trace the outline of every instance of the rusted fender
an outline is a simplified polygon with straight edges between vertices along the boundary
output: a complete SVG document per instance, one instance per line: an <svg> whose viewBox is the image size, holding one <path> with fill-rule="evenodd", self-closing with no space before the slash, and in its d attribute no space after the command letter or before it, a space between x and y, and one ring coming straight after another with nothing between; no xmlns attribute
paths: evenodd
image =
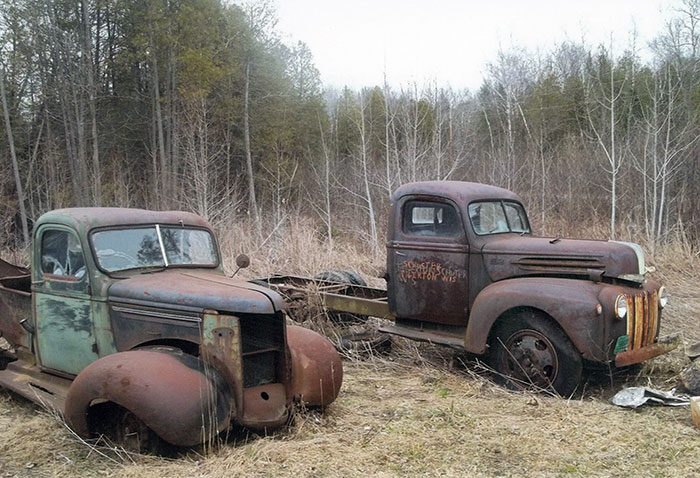
<svg viewBox="0 0 700 478"><path fill-rule="evenodd" d="M482 290L474 302L470 315L465 338L465 349L470 352L480 354L485 352L489 333L493 325L500 316L509 310L522 307L540 310L554 319L566 333L584 358L599 361L605 359L605 351L592 348L603 341L604 328L602 318L597 315L596 307L599 302L598 295L602 286L591 281L568 279L540 278L516 278L493 283Z"/></svg>
<svg viewBox="0 0 700 478"><path fill-rule="evenodd" d="M202 360L177 351L157 350L136 350L109 355L96 361L81 371L72 384L67 395L64 415L69 426L79 435L86 438L90 436L87 419L88 409L95 400L100 399L114 402L133 413L166 442L179 446L191 446L204 442L229 426L232 402L230 390L223 378L213 367L205 369Z"/></svg>
<svg viewBox="0 0 700 478"><path fill-rule="evenodd" d="M306 406L324 406L334 402L341 388L343 375L342 363L338 353L330 342L318 333L302 327L287 325L287 337L292 363L292 377L291 390L293 398Z"/></svg>

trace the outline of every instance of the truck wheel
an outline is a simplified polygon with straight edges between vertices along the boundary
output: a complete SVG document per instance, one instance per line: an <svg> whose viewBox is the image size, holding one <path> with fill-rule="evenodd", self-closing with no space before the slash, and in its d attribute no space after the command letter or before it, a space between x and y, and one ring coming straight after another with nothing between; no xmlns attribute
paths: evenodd
<svg viewBox="0 0 700 478"><path fill-rule="evenodd" d="M499 375L498 380L512 388L533 388L543 391L553 391L562 396L570 396L575 390L581 380L582 370L582 358L566 334L555 324L546 318L532 312L526 312L502 321L493 329L488 358L488 363Z"/></svg>
<svg viewBox="0 0 700 478"><path fill-rule="evenodd" d="M105 436L116 445L129 452L142 454L151 453L162 456L169 456L173 454L176 448L166 442L161 438L133 413L113 402L104 402L93 406L88 410L88 418L92 434Z"/></svg>

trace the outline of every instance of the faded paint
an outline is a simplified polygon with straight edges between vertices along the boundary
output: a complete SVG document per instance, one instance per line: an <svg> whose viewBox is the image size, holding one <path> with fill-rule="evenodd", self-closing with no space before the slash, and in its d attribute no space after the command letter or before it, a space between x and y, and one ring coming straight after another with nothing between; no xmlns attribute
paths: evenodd
<svg viewBox="0 0 700 478"><path fill-rule="evenodd" d="M117 281L109 289L109 301L131 302L145 305L169 304L200 311L207 309L239 313L271 314L284 309L284 303L278 295L265 288L237 279L231 279L219 273L212 271L185 269L174 269L156 273L140 275Z"/></svg>
<svg viewBox="0 0 700 478"><path fill-rule="evenodd" d="M202 340L200 356L218 370L226 380L231 388L233 401L232 406L236 416L241 416L244 405L243 396L243 380L241 335L239 319L235 316L221 315L215 312L209 311L202 317Z"/></svg>
<svg viewBox="0 0 700 478"><path fill-rule="evenodd" d="M36 309L36 319L38 351L40 363L43 367L69 374L76 375L84 368L99 358L90 313L90 305L88 299L78 299L35 293Z"/></svg>
<svg viewBox="0 0 700 478"><path fill-rule="evenodd" d="M323 406L330 404L336 399L341 388L343 376L342 363L336 350L327 340L315 332L298 326L288 326L288 340L292 363L292 377L291 392L295 399L304 405Z"/></svg>
<svg viewBox="0 0 700 478"><path fill-rule="evenodd" d="M213 438L218 433L229 426L231 413L231 398L226 382L215 369L207 369L202 360L182 353L166 350L150 351L129 351L110 355L91 364L78 375L71 386L66 399L65 418L70 427L81 436L90 437L90 431L87 418L88 408L93 402L104 400L113 402L130 411L167 442L180 446L192 446Z"/></svg>
<svg viewBox="0 0 700 478"><path fill-rule="evenodd" d="M135 270L109 276L98 269L88 237L94 228L158 224L185 225L211 230L209 223L190 213L94 208L52 211L36 221L31 274L32 295L30 291L30 271L0 261L0 280L0 330L23 355L0 373L0 384L33 400L65 411L66 418L77 433L86 438L90 436L87 418L90 405L96 401L111 401L129 410L164 440L177 445L191 445L204 442L234 422L260 430L285 424L294 394L290 373L297 368L306 387L297 388L298 399L311 406L328 404L336 397L343 372L337 353L326 339L316 336L309 342L295 343L293 354L288 349L283 300L270 289L226 277L220 263L213 267L177 267L143 273ZM68 232L82 248L86 272L71 276L51 265L52 274L42 272L41 253L42 234L55 230ZM20 319L34 316L41 369L26 360L33 356L31 326L21 327ZM304 367L292 364L292 356L305 358Z"/></svg>
<svg viewBox="0 0 700 478"><path fill-rule="evenodd" d="M566 334L583 358L596 362L626 364L645 360L669 349L657 345L661 316L659 297L660 284L646 277L642 251L634 244L601 241L536 238L521 226L522 231L512 232L509 226L492 234L476 234L468 213L470 203L507 201L523 206L517 194L497 187L465 182L433 181L403 185L392 195L387 244L387 290L356 287L348 284L334 284L333 289L318 286L315 280L289 276L267 278L268 283L294 301L316 291L330 311L361 313L393 319L395 324L382 330L409 338L442 344L480 354L486 353L490 344L499 339L491 334L499 320L508 320L528 310L538 311L543 320L552 319ZM624 321L616 318L615 303L618 296L623 296L627 302L628 315ZM444 228L446 211L451 210L461 219L461 225ZM415 208L431 209L444 212L431 218L412 215Z"/></svg>

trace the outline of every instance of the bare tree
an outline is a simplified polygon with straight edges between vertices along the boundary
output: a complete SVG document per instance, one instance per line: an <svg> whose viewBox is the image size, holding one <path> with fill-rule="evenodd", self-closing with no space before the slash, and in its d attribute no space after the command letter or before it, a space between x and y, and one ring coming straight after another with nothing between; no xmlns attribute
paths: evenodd
<svg viewBox="0 0 700 478"><path fill-rule="evenodd" d="M4 66L0 66L0 96L2 103L3 112L12 165L15 181L15 185L17 192L22 230L23 238L25 247L29 247L29 238L27 216L25 206L25 197L19 173L19 168L15 148L6 94L5 85L5 70Z"/></svg>
<svg viewBox="0 0 700 478"><path fill-rule="evenodd" d="M598 123L598 119L593 116L597 108L589 107L587 116L592 133L603 154L607 164L605 170L609 174L611 203L610 208L610 237L614 239L616 235L617 202L618 198L617 191L618 176L622 165L623 158L620 154L616 136L616 130L619 120L616 116L616 110L619 106L618 102L624 90L627 79L626 75L616 88L615 82L615 67L612 46L612 35L611 37L609 58L608 85L604 87L603 78L599 77L596 82L599 95L592 98L600 108L607 112L608 118L605 124L607 131L603 131ZM587 93L593 96L592 84ZM586 103L590 106L590 102Z"/></svg>

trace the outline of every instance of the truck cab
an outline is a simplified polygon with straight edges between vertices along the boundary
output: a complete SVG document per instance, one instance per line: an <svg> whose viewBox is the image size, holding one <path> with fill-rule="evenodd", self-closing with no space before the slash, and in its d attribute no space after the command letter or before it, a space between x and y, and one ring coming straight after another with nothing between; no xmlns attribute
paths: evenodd
<svg viewBox="0 0 700 478"><path fill-rule="evenodd" d="M0 384L32 400L54 406L80 436L89 437L94 431L94 406L112 403L166 442L184 447L201 443L234 423L261 430L285 424L293 400L312 406L328 405L337 397L342 380L342 367L338 354L328 340L307 329L287 325L285 303L273 290L225 276L217 240L208 222L193 214L177 211L163 212L114 208L80 208L51 211L35 223L30 270L3 262L0 272L0 334L13 348L2 353Z"/></svg>
<svg viewBox="0 0 700 478"><path fill-rule="evenodd" d="M510 384L553 390L563 395L571 394L579 384L584 363L614 363L619 366L634 364L665 352L677 345L677 341L658 341L661 312L667 301L665 288L647 276L643 252L637 244L617 242L534 237L522 201L514 192L492 186L468 182L434 181L408 184L397 189L393 195L387 245L387 285L388 307L395 324L383 330L404 336L453 346L477 354L484 354L491 366Z"/></svg>

